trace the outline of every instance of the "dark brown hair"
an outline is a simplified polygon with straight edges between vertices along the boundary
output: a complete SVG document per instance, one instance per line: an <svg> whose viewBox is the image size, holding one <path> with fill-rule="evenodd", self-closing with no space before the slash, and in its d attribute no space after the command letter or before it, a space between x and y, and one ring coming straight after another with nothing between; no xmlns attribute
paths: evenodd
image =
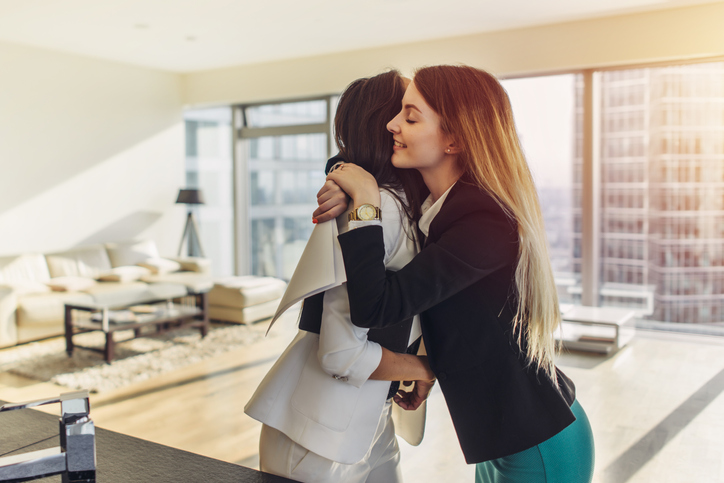
<svg viewBox="0 0 724 483"><path fill-rule="evenodd" d="M419 218L422 197L426 195L426 188L420 174L415 170L396 169L391 162L393 151L393 136L387 129L387 123L396 116L400 109L405 90L402 77L398 71L392 70L373 77L357 79L348 86L340 97L334 121L335 131L335 141L342 157L347 161L358 165L373 175L381 188L387 188L395 195L394 190L404 191L407 201L400 200L407 215L413 222Z"/></svg>

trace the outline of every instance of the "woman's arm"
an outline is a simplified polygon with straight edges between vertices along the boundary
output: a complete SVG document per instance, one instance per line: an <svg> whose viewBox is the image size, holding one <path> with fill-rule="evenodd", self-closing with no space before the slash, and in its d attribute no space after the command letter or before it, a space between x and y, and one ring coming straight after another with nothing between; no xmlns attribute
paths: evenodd
<svg viewBox="0 0 724 483"><path fill-rule="evenodd" d="M376 206L380 206L380 193L379 188L375 179L371 174L362 168L352 163L345 163L342 167L329 173L327 177L327 182L332 181L342 189L354 202L355 207L368 203Z"/></svg>
<svg viewBox="0 0 724 483"><path fill-rule="evenodd" d="M390 351L367 339L368 329L356 327L351 323L349 301L346 284L329 290L324 295L318 357L323 370L331 375L343 378L348 383L359 387L368 379L396 381L407 380L431 380L433 377L426 360L410 354L400 354ZM405 242L407 235L400 201L386 190L379 193L381 203L382 225L385 252L382 261L386 265L403 251L411 250ZM339 230L346 233L347 229L344 224Z"/></svg>
<svg viewBox="0 0 724 483"><path fill-rule="evenodd" d="M502 269L509 270L516 266L518 255L518 237L515 225L492 198L475 187L467 185L456 185L449 194L443 206L430 227L430 235L425 246L413 260L396 272L387 271L381 262L384 250L381 230L374 226L356 229L339 236L346 270L352 322L360 327L379 328L394 324L420 313L442 302L489 275Z"/></svg>
<svg viewBox="0 0 724 483"><path fill-rule="evenodd" d="M398 353L382 348L382 357L376 370L370 375L369 379L375 380L396 381L434 381L435 377L431 370L426 356L420 356L409 354Z"/></svg>
<svg viewBox="0 0 724 483"><path fill-rule="evenodd" d="M495 200L477 188L460 182L450 193L431 227L431 239L413 260L397 272L386 271L383 263L384 249L381 229L373 226L356 229L339 236L346 270L352 322L359 327L380 328L394 324L427 310L497 270L515 263L518 255L517 231ZM327 178L335 182L353 198L355 205L377 202L373 193L377 183L370 174L353 164L345 164L343 169L334 170Z"/></svg>
<svg viewBox="0 0 724 483"><path fill-rule="evenodd" d="M511 229L504 221L497 223L493 217L487 217L480 213L471 213L455 222L433 243L428 243L414 259L397 272L386 271L381 261L383 253L382 231L377 227L372 226L354 230L339 236L346 271L352 323L361 327L379 328L394 324L420 313L440 303L494 272L512 264L517 259L517 245L514 238L508 233Z"/></svg>
<svg viewBox="0 0 724 483"><path fill-rule="evenodd" d="M369 378L379 365L382 357L382 346L367 339L368 329L357 327L351 323L346 285L342 285L328 290L324 294L322 316L320 329L319 346L317 356L321 367L327 374L356 387L361 387Z"/></svg>
<svg viewBox="0 0 724 483"><path fill-rule="evenodd" d="M383 352L381 361L378 367L371 375L369 379L378 380L403 381L403 386L410 386L414 381L414 385L409 392L401 389L394 397L394 401L405 410L415 410L426 400L435 382L435 377L430 367L426 356L417 356L409 354L400 354L382 348Z"/></svg>
<svg viewBox="0 0 724 483"><path fill-rule="evenodd" d="M408 393L403 393L407 398L400 397L401 406L406 409L415 409L425 398L435 379L426 357L393 352L366 338L368 330L354 326L349 319L349 308L345 286L338 286L325 293L323 317L320 333L320 343L318 356L322 369L329 374L359 388L369 379L387 381L416 381L415 391L421 394L416 404L410 400Z"/></svg>
<svg viewBox="0 0 724 483"><path fill-rule="evenodd" d="M353 192L357 193L357 196L369 200L362 203L355 202L354 206L357 207L365 203L380 207L379 190L375 179L365 170L351 163L344 163L343 167L337 169L329 174L325 183L317 194L318 207L313 213L313 223L322 223L337 217L347 209L350 199L354 199ZM344 176L345 184L343 189L335 180L335 174L343 170L351 175Z"/></svg>

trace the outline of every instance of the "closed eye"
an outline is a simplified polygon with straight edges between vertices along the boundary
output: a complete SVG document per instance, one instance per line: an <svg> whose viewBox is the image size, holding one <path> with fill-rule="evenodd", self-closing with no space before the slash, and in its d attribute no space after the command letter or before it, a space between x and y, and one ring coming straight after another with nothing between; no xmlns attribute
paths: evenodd
<svg viewBox="0 0 724 483"><path fill-rule="evenodd" d="M410 119L408 119L405 121L409 124L413 124L417 122Z"/></svg>

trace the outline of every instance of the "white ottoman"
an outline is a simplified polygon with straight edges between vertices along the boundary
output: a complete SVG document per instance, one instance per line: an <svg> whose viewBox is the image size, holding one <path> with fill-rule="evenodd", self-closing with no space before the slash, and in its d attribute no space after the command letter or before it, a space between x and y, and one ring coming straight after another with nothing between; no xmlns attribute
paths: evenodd
<svg viewBox="0 0 724 483"><path fill-rule="evenodd" d="M218 320L246 324L250 324L273 316L286 289L287 284L282 280L271 277L245 276L234 276L215 280L214 284L208 294L209 318L213 320Z"/></svg>

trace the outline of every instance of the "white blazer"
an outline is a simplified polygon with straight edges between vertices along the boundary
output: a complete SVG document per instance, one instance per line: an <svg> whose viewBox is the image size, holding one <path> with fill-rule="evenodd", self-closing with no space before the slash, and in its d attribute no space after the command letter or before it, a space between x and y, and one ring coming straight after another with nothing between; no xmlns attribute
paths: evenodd
<svg viewBox="0 0 724 483"><path fill-rule="evenodd" d="M249 416L282 432L298 444L328 459L345 464L352 464L361 460L370 448L390 385L389 381L368 380L369 376L379 365L382 353L380 345L367 339L367 329L359 328L351 323L346 283L326 290L324 298L320 335L301 330L267 374L246 406L245 411ZM398 270L411 260L418 250L409 235L410 227L397 199L385 190L380 190L382 219L386 255L385 264L389 270ZM393 404L397 433L413 445L420 444L424 431L425 405L416 411L405 411ZM420 335L419 318L415 317L408 345ZM338 231L344 232L348 230L347 214L349 210L337 219ZM318 254L314 256L333 257L332 253ZM316 287L309 286L308 294L315 293ZM304 258L315 251L305 249Z"/></svg>

